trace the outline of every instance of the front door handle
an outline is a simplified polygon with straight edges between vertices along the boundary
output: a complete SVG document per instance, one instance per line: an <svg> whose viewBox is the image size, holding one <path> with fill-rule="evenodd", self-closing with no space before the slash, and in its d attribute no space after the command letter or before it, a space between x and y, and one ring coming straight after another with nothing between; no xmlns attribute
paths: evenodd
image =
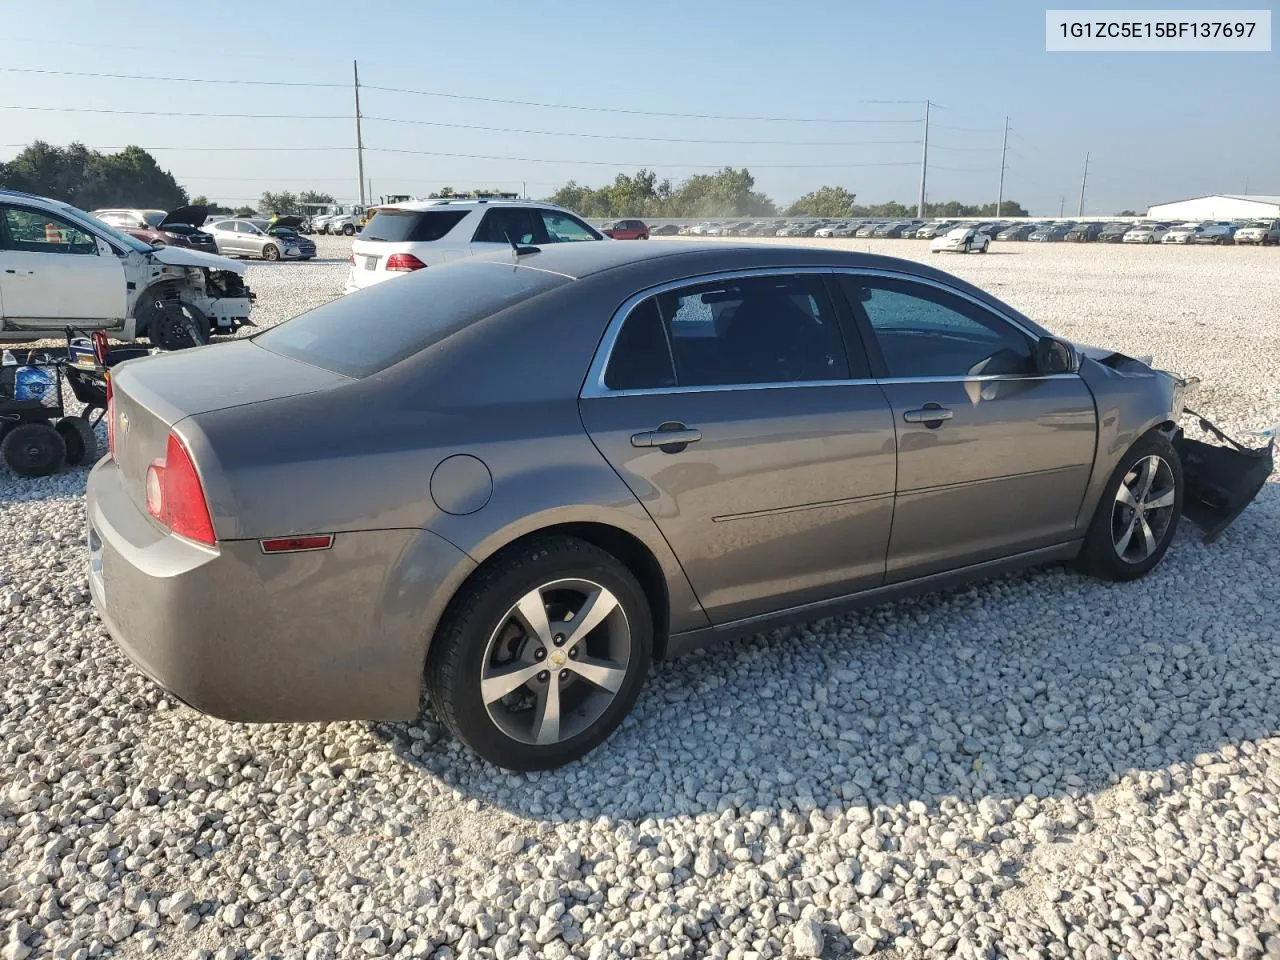
<svg viewBox="0 0 1280 960"><path fill-rule="evenodd" d="M935 403L928 403L923 408L905 411L903 415L904 422L913 423L922 423L931 428L936 428L944 421L952 419L953 411L946 409Z"/></svg>
<svg viewBox="0 0 1280 960"><path fill-rule="evenodd" d="M639 448L657 447L668 453L681 452L688 444L701 440L702 436L701 431L695 428L690 428L681 422L671 421L662 424L655 430L634 434L631 438L631 446Z"/></svg>

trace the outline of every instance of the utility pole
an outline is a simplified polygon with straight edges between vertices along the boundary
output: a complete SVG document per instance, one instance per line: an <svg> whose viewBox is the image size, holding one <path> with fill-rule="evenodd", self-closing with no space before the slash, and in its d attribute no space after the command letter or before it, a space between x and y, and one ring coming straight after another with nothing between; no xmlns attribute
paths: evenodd
<svg viewBox="0 0 1280 960"><path fill-rule="evenodd" d="M360 198L360 206L365 206L366 202L365 181L363 163L363 146L361 124L361 116L358 71L358 62L353 59L353 69L355 104L356 135L357 139L358 183Z"/></svg>
<svg viewBox="0 0 1280 960"><path fill-rule="evenodd" d="M996 218L1000 218L1003 195L1003 187L1006 165L1007 139L1009 128L1008 116L1005 117L1004 130L1002 148L1002 154L999 178L998 196L995 213Z"/></svg>
<svg viewBox="0 0 1280 960"><path fill-rule="evenodd" d="M930 101L926 99L925 106L923 142L919 193L917 217L923 218L925 201L926 185L928 140L929 124Z"/></svg>
<svg viewBox="0 0 1280 960"><path fill-rule="evenodd" d="M1247 173L1246 175L1244 185L1243 195L1247 196L1249 188L1249 179Z"/></svg>
<svg viewBox="0 0 1280 960"><path fill-rule="evenodd" d="M1083 216L1083 211L1089 159L1090 154L1087 151L1086 155L1082 180L1078 210L1078 216Z"/></svg>
<svg viewBox="0 0 1280 960"><path fill-rule="evenodd" d="M1065 204L1065 195L1060 196L1060 207L1059 216L1060 220L1063 217Z"/></svg>

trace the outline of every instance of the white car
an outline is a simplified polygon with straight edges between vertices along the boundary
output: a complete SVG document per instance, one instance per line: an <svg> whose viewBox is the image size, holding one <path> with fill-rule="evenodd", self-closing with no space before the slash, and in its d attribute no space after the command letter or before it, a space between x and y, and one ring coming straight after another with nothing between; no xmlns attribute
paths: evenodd
<svg viewBox="0 0 1280 960"><path fill-rule="evenodd" d="M931 253L946 252L958 252L967 253L974 251L981 253L986 253L992 240L988 234L972 226L964 227L955 227L942 236L938 237L931 241L930 248Z"/></svg>
<svg viewBox="0 0 1280 960"><path fill-rule="evenodd" d="M1161 242L1169 230L1171 224L1162 223L1149 223L1139 224L1126 231L1122 238L1122 243L1132 243L1151 244Z"/></svg>
<svg viewBox="0 0 1280 960"><path fill-rule="evenodd" d="M343 292L352 292L415 270L485 253L511 249L513 245L534 247L550 243L604 240L608 239L569 211L550 204L520 200L449 199L445 198L381 206L352 245L351 270Z"/></svg>
<svg viewBox="0 0 1280 960"><path fill-rule="evenodd" d="M844 238L851 237L856 230L856 225L849 223L840 223L836 224L832 224L819 228L813 236L823 238Z"/></svg>
<svg viewBox="0 0 1280 960"><path fill-rule="evenodd" d="M218 255L172 245L155 248L64 202L13 191L0 190L0 341L22 341L61 335L67 326L108 331L115 338L130 340L145 336L156 346L169 349L192 345L192 325L203 339L211 332L230 333L249 321L253 297L244 282L246 266Z"/></svg>
<svg viewBox="0 0 1280 960"><path fill-rule="evenodd" d="M1165 244L1190 244L1201 229L1200 224L1185 223L1172 226L1159 241Z"/></svg>
<svg viewBox="0 0 1280 960"><path fill-rule="evenodd" d="M1273 220L1258 220L1247 222L1236 231L1234 238L1236 244L1254 244L1262 246L1273 244L1280 244L1280 219Z"/></svg>

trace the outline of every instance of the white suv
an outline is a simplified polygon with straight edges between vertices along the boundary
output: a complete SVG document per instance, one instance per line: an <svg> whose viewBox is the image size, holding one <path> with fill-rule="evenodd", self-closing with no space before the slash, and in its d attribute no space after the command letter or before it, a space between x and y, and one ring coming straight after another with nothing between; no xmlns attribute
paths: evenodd
<svg viewBox="0 0 1280 960"><path fill-rule="evenodd" d="M405 273L453 260L510 248L511 244L536 246L550 243L606 240L604 236L570 212L550 204L528 201L442 198L437 200L415 201L379 207L352 246L351 271L343 290L346 294Z"/></svg>

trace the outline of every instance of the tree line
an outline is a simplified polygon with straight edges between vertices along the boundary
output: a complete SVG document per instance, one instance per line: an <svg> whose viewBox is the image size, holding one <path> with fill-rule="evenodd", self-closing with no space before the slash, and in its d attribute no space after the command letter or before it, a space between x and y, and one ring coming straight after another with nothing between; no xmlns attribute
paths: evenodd
<svg viewBox="0 0 1280 960"><path fill-rule="evenodd" d="M872 217L903 218L916 216L917 206L894 201L872 205L858 205L855 194L842 186L823 185L784 208L754 188L754 179L747 169L724 168L714 174L698 174L676 184L667 178L659 181L654 171L643 169L633 176L619 173L611 184L595 188L570 181L547 199L585 216L595 218L646 217L659 218L793 216L822 217ZM926 217L994 217L996 203L975 205L951 201L924 204ZM1004 200L1000 209L1001 216L1030 216L1017 201Z"/></svg>
<svg viewBox="0 0 1280 960"><path fill-rule="evenodd" d="M315 190L263 192L258 207L221 205L201 195L189 200L186 190L144 149L135 145L107 155L75 142L63 148L36 140L8 163L0 162L0 186L59 199L86 210L120 206L170 210L189 203L207 206L213 214L301 214L306 203L335 203L333 195ZM647 217L661 218L802 216L817 217L910 217L916 214L916 205L891 202L872 205L858 205L855 194L842 186L824 185L783 208L757 189L750 171L727 166L714 173L694 175L676 183L645 168L632 175L619 173L611 184L595 187L569 181L547 199L588 218ZM995 214L995 204L970 205L951 201L924 205L927 217L989 217ZM1027 211L1015 201L1003 201L1001 215L1028 216ZM432 196L450 196L453 189L444 187Z"/></svg>

